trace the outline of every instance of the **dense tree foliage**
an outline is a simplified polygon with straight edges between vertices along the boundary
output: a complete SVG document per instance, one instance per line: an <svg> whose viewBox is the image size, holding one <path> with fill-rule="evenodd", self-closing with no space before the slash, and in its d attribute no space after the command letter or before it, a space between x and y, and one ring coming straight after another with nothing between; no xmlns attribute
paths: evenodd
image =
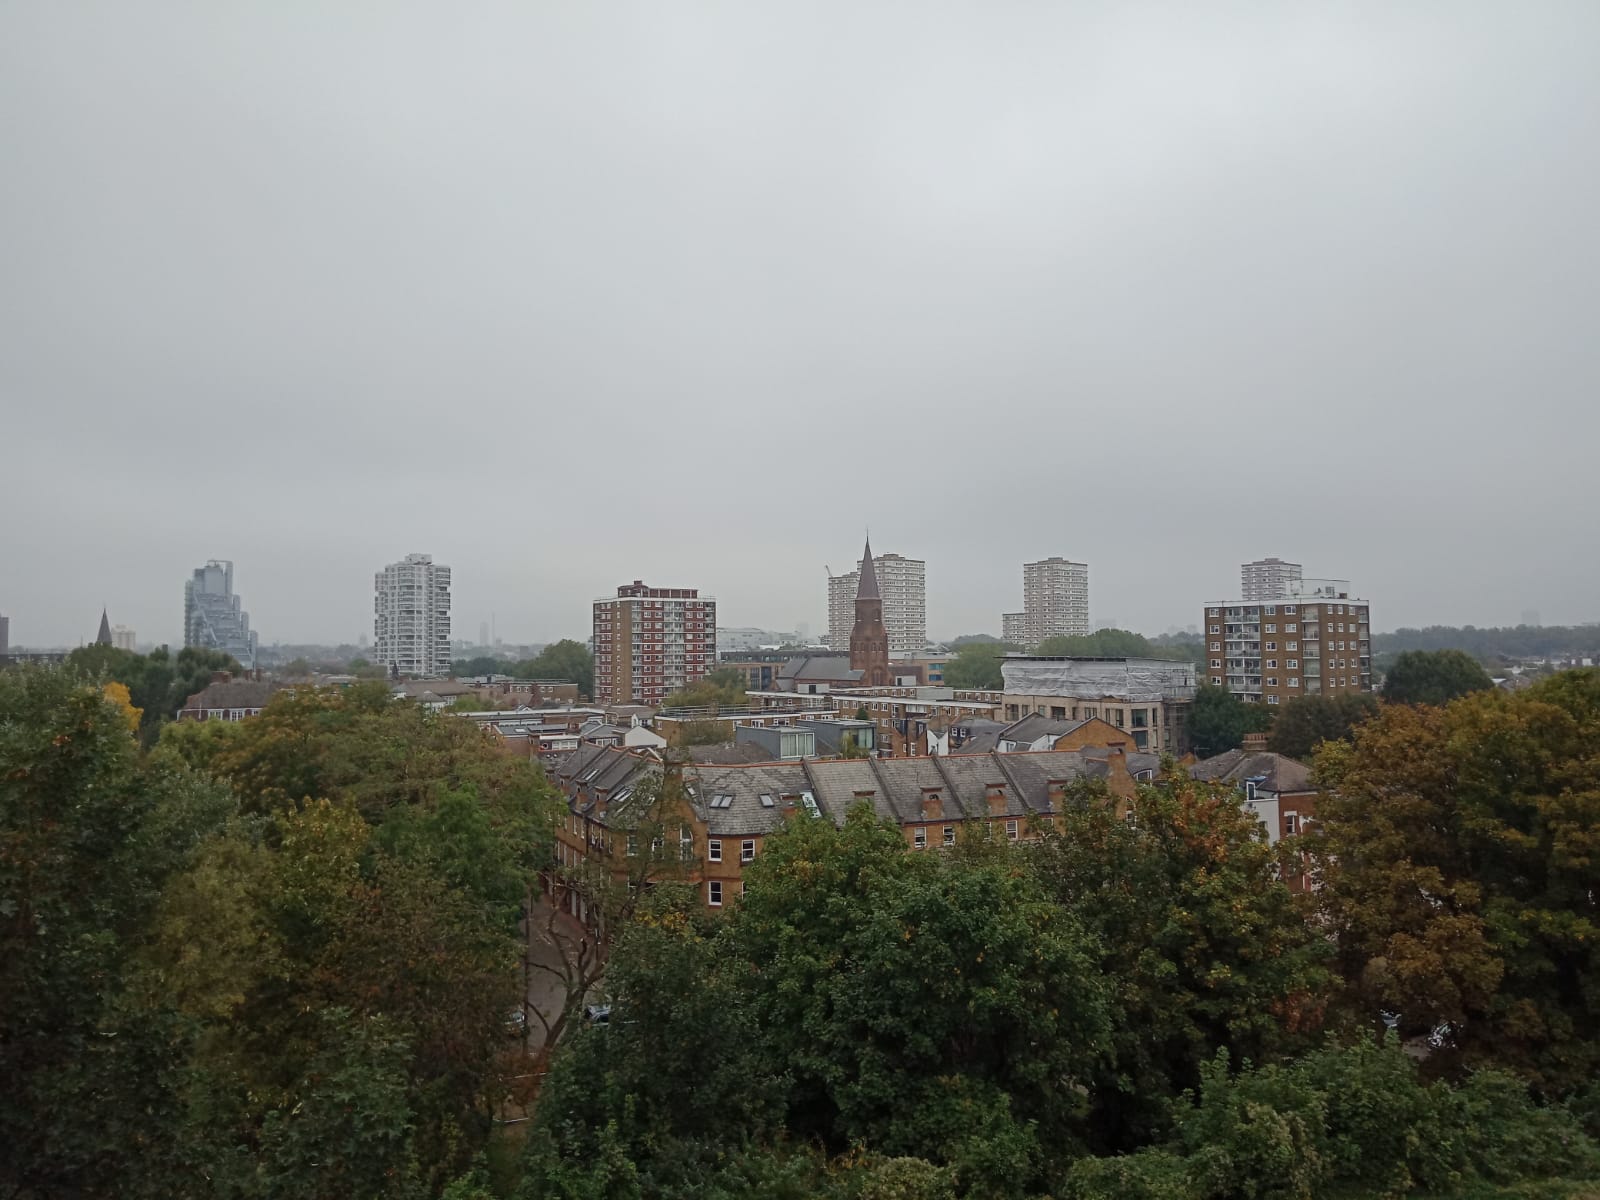
<svg viewBox="0 0 1600 1200"><path fill-rule="evenodd" d="M998 690L1003 684L1001 660L1006 653L1022 649L1015 644L988 640L963 642L946 661L943 674L945 686L960 689Z"/></svg>
<svg viewBox="0 0 1600 1200"><path fill-rule="evenodd" d="M1459 650L1482 662L1498 659L1541 658L1559 655L1594 656L1600 653L1600 623L1576 626L1456 627L1432 626L1422 629L1402 628L1389 633L1377 633L1372 638L1374 654L1391 655L1410 650L1433 651L1450 649Z"/></svg>
<svg viewBox="0 0 1600 1200"><path fill-rule="evenodd" d="M1198 687L1190 713L1190 735L1194 753L1202 759L1240 747L1245 734L1268 731L1272 726L1273 712L1264 705L1244 702L1224 687L1203 682Z"/></svg>
<svg viewBox="0 0 1600 1200"><path fill-rule="evenodd" d="M190 696L204 689L218 670L240 675L242 667L226 653L186 646L174 658L164 646L144 655L97 643L74 650L66 659L67 668L87 680L116 682L128 688L130 703L141 710L140 739L147 745L154 741L162 725L172 720Z"/></svg>
<svg viewBox="0 0 1600 1200"><path fill-rule="evenodd" d="M1235 792L1174 773L1123 798L1088 780L1061 790L1058 818L1032 821L1018 843L965 825L954 849L920 852L863 804L841 826L801 814L764 840L737 893L713 916L684 880L682 786L674 769L617 808L641 851L624 877L591 861L550 863L551 793L536 768L503 754L471 724L392 700L383 684L279 696L258 719L167 725L153 751L139 747L132 689L70 669L0 673L0 1196L113 1197L573 1197L1019 1198L1464 1196L1495 1184L1600 1173L1600 911L1600 671L1567 672L1519 693L1477 691L1442 706L1390 704L1315 755L1325 793L1309 833L1269 846ZM483 1165L512 1058L504 1018L523 994L518 919L537 871L581 895L616 939L609 952L548 904L528 926L560 991L544 1022L556 1051L528 1132L520 1182ZM1298 895L1288 888L1308 860L1320 888ZM583 1005L604 998L610 1021L582 1023Z"/></svg>
<svg viewBox="0 0 1600 1200"><path fill-rule="evenodd" d="M485 1143L502 1070L506 1014L519 1000L517 913L533 868L545 861L549 792L534 768L503 755L471 726L388 700L385 688L281 696L261 719L167 725L157 751L141 753L116 690L85 686L75 671L26 670L0 674L0 1054L0 1195L318 1197L435 1195Z"/></svg>
<svg viewBox="0 0 1600 1200"><path fill-rule="evenodd" d="M1087 635L1050 637L1041 642L1034 652L1041 655L1097 657L1138 657L1197 662L1198 640L1149 639L1139 633L1107 627Z"/></svg>
<svg viewBox="0 0 1600 1200"><path fill-rule="evenodd" d="M1494 685L1486 672L1472 657L1458 650L1410 651L1399 654L1385 674L1382 692L1384 700L1392 703L1441 705L1470 692L1489 689Z"/></svg>
<svg viewBox="0 0 1600 1200"><path fill-rule="evenodd" d="M515 673L518 677L576 682L581 697L593 697L594 669L593 657L586 644L570 639L563 639L545 647L538 656L517 665Z"/></svg>
<svg viewBox="0 0 1600 1200"><path fill-rule="evenodd" d="M1131 804L1118 805L1100 783L1080 785L1068 798L1061 829L1048 832L1032 852L1031 865L1060 906L1078 915L1098 937L1100 974L1115 982L1116 1035L1114 1068L1098 1097L1095 1132L1100 1148L1125 1149L1158 1129L1167 1105L1183 1090L1199 1084L1201 1067L1223 1046L1235 1057L1258 1060L1294 1049L1320 1026L1328 980L1326 943L1304 923L1280 877L1287 860L1259 837L1257 822L1242 811L1233 790L1179 778L1169 786L1141 788Z"/></svg>
<svg viewBox="0 0 1600 1200"><path fill-rule="evenodd" d="M557 1056L527 1147L523 1199L651 1196L1166 1197L1178 1200L1454 1193L1464 1185L1593 1173L1600 1158L1573 1111L1536 1103L1521 1080L1490 1071L1425 1083L1414 1057L1355 1030L1335 968L1352 969L1282 879L1298 848L1268 846L1232 791L1181 779L1118 801L1099 784L1079 784L1063 797L1064 820L1021 845L969 831L954 851L920 854L863 805L840 827L800 816L765 842L742 899L711 919L689 894L659 890L623 935L610 965L610 1024L580 1030Z"/></svg>
<svg viewBox="0 0 1600 1200"><path fill-rule="evenodd" d="M1353 746L1332 742L1317 759L1319 775L1330 788L1308 842L1319 866L1321 913L1338 945L1343 1005L1356 1021L1375 1022L1382 1010L1398 1014L1403 1033L1439 1032L1442 1059L1510 1067L1547 1090L1565 1091L1600 1072L1600 671L1565 672L1516 695L1492 690L1461 698L1443 709L1389 705L1356 732Z"/></svg>
<svg viewBox="0 0 1600 1200"><path fill-rule="evenodd" d="M680 707L687 708L694 707L743 708L748 702L746 687L748 678L741 672L732 668L718 668L693 684L666 697L661 703L664 708Z"/></svg>
<svg viewBox="0 0 1600 1200"><path fill-rule="evenodd" d="M1348 739L1355 728L1378 711L1378 701L1372 695L1364 693L1341 693L1336 695L1308 695L1297 697L1281 707L1273 720L1268 746L1271 751L1308 762L1316 746L1324 741Z"/></svg>

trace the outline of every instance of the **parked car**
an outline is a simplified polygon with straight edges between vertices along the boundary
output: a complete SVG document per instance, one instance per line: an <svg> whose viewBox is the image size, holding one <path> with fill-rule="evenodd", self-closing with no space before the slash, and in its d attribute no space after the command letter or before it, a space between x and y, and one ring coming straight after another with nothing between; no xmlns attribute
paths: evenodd
<svg viewBox="0 0 1600 1200"><path fill-rule="evenodd" d="M590 1005L585 1007L584 1018L588 1024L599 1026L605 1026L609 1024L611 1012L611 1005Z"/></svg>
<svg viewBox="0 0 1600 1200"><path fill-rule="evenodd" d="M511 1009L505 1020L505 1029L508 1036L517 1037L523 1036L526 1030L527 1022L526 1013L522 1007Z"/></svg>

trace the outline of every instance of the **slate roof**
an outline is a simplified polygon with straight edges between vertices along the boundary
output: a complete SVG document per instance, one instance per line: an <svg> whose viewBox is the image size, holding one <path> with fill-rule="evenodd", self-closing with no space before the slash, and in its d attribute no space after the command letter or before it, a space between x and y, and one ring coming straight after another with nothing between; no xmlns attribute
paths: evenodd
<svg viewBox="0 0 1600 1200"><path fill-rule="evenodd" d="M862 670L851 670L849 658L841 655L803 656L789 660L779 673L779 678L784 680L830 682L859 682L862 676Z"/></svg>
<svg viewBox="0 0 1600 1200"><path fill-rule="evenodd" d="M1087 723L1085 719L1076 721L1051 719L1036 713L1026 715L999 731L997 742L1011 741L1030 744L1044 737L1056 738L1061 737Z"/></svg>
<svg viewBox="0 0 1600 1200"><path fill-rule="evenodd" d="M279 689L279 685L271 682L247 680L235 680L224 682L214 682L188 698L184 706L185 710L202 709L206 710L263 709L272 695Z"/></svg>
<svg viewBox="0 0 1600 1200"><path fill-rule="evenodd" d="M684 785L689 803L712 837L756 836L779 829L788 811L809 794L818 815L842 825L856 803L869 802L877 816L902 824L999 816L1017 818L1052 811L1051 786L1083 778L1106 778L1109 752L1042 752L887 759L817 759L749 764L693 763L684 766ZM577 811L590 812L600 791L614 802L644 777L662 769L654 756L611 747L585 746L549 768ZM924 790L937 790L941 805L940 817L923 817ZM1000 785L1005 801L1002 812L991 814L988 799L991 785ZM1155 755L1129 755L1129 770L1157 763ZM611 823L625 827L626 819L613 807Z"/></svg>
<svg viewBox="0 0 1600 1200"><path fill-rule="evenodd" d="M687 747L685 751L692 762L701 765L728 765L770 762L774 756L765 747L752 743L725 743Z"/></svg>
<svg viewBox="0 0 1600 1200"><path fill-rule="evenodd" d="M870 535L866 540L862 565L858 584L857 599L880 599L880 591L870 547Z"/></svg>
<svg viewBox="0 0 1600 1200"><path fill-rule="evenodd" d="M1311 771L1308 766L1286 756L1269 752L1247 752L1242 749L1235 749L1194 764L1190 769L1191 776L1199 780L1238 784L1250 779L1264 779L1260 786L1266 790L1278 793L1313 791L1310 780Z"/></svg>

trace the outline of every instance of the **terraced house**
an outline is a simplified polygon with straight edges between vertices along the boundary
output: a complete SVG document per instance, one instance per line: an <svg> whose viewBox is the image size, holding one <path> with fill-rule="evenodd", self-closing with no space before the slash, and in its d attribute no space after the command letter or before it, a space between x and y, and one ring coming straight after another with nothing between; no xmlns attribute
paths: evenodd
<svg viewBox="0 0 1600 1200"><path fill-rule="evenodd" d="M1131 797L1138 779L1154 779L1160 763L1157 754L1127 753L1122 747L892 759L837 759L726 765L666 763L656 752L589 746L566 757L550 774L567 797L567 813L557 833L556 859L563 868L600 861L620 880L628 877L630 862L676 839L681 876L697 886L707 907L719 908L743 893L745 869L760 856L764 841L791 819L843 821L854 806L867 803L877 815L899 825L909 846L919 850L950 846L980 822L1012 841L1033 837L1060 813L1064 790L1079 779L1103 779L1115 796ZM661 810L644 835L637 797L654 792L657 778L663 779ZM588 919L582 898L574 894L556 896L576 918Z"/></svg>

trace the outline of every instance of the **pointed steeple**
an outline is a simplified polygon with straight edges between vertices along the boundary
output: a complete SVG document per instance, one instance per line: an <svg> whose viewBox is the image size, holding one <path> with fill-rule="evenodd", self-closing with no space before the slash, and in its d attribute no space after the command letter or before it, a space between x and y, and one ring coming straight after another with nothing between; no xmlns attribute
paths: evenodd
<svg viewBox="0 0 1600 1200"><path fill-rule="evenodd" d="M112 645L112 636L106 609L103 607L102 616L95 644L108 646Z"/></svg>
<svg viewBox="0 0 1600 1200"><path fill-rule="evenodd" d="M870 546L870 534L867 537L858 585L857 599L877 599L881 597Z"/></svg>

